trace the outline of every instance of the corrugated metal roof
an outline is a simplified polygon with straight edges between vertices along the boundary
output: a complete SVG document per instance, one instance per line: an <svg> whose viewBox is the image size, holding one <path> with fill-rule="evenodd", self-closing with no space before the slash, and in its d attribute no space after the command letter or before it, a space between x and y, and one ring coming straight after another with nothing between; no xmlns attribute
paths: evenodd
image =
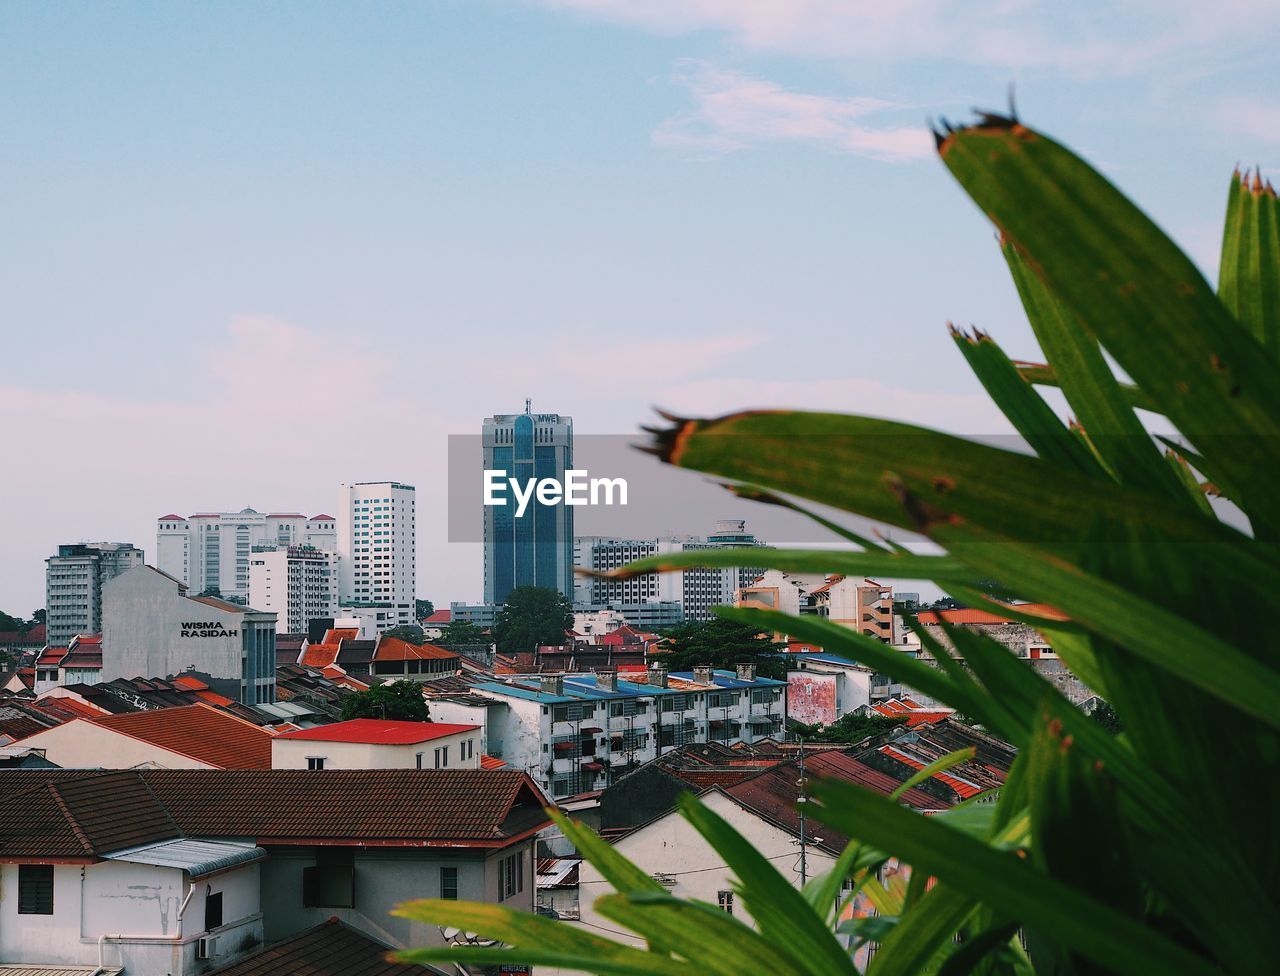
<svg viewBox="0 0 1280 976"><path fill-rule="evenodd" d="M107 855L106 859L165 867L179 868L188 872L192 878L203 877L235 866L265 859L268 852L254 845L222 841L179 839L124 850Z"/></svg>

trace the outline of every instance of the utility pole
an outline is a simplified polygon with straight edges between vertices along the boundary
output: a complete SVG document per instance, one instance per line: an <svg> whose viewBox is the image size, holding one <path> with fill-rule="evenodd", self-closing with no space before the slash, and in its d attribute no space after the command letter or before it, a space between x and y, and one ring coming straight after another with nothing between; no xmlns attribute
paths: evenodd
<svg viewBox="0 0 1280 976"><path fill-rule="evenodd" d="M800 776L797 783L799 793L797 801L799 816L800 872L801 888L807 883L806 837L806 824L805 811L807 800L805 793L806 782L805 771L805 757L803 737L799 737L800 754L799 759L799 768Z"/></svg>

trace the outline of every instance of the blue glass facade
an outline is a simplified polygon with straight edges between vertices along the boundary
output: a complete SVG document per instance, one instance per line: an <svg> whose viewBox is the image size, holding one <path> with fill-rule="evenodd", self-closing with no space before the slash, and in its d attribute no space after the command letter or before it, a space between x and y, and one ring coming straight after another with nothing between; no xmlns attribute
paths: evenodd
<svg viewBox="0 0 1280 976"><path fill-rule="evenodd" d="M572 599L573 508L561 504L543 505L534 498L520 517L510 491L505 494L509 504L484 507L485 579L485 603L501 605L514 587L531 585L556 589ZM526 414L496 415L485 420L483 432L484 469L503 472L503 477L515 477L523 485L549 478L563 483L566 470L572 467L572 419L558 414Z"/></svg>

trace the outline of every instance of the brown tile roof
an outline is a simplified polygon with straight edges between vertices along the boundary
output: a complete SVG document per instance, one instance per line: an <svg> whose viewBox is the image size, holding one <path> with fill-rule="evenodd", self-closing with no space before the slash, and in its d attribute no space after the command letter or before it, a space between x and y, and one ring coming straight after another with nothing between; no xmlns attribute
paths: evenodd
<svg viewBox="0 0 1280 976"><path fill-rule="evenodd" d="M213 971L210 976L354 976L422 976L440 971L430 967L389 962L386 957L391 948L334 917L319 925L267 947L248 957Z"/></svg>
<svg viewBox="0 0 1280 976"><path fill-rule="evenodd" d="M95 723L126 735L141 739L215 767L225 769L271 769L271 734L260 727L205 704L193 705L126 713L92 719Z"/></svg>
<svg viewBox="0 0 1280 976"><path fill-rule="evenodd" d="M58 720L51 716L41 713L33 713L28 708L16 707L6 702L0 702L0 736L16 740L31 735L58 724Z"/></svg>
<svg viewBox="0 0 1280 976"><path fill-rule="evenodd" d="M250 839L265 844L499 848L531 835L551 822L543 810L549 803L525 773L513 769L465 770L127 770L109 772L53 769L18 769L3 772L6 791L0 799L0 861L19 858L84 858L118 843L120 848L165 838L169 818L183 836Z"/></svg>
<svg viewBox="0 0 1280 976"><path fill-rule="evenodd" d="M945 623L961 625L1012 623L1012 620L989 611L976 608L959 608L950 610L922 611L916 616L920 624L932 624ZM1009 604L1010 608L1024 614L1041 617L1050 621L1068 619L1063 612L1047 604L1035 603L1024 603L1020 604Z"/></svg>
<svg viewBox="0 0 1280 976"><path fill-rule="evenodd" d="M0 804L0 859L37 858L61 858L80 859L181 836L176 824L145 783L134 770L103 773L20 778L5 781L9 788ZM60 770L40 771L62 774Z"/></svg>
<svg viewBox="0 0 1280 976"><path fill-rule="evenodd" d="M199 596L197 597L189 597L192 601L200 603L225 612L242 613L246 612L246 606L235 604L221 599L210 596Z"/></svg>

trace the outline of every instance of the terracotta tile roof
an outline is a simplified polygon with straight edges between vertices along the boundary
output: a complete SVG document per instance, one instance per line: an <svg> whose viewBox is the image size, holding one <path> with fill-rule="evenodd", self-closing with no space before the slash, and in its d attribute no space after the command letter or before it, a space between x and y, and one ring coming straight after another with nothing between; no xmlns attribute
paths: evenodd
<svg viewBox="0 0 1280 976"><path fill-rule="evenodd" d="M415 744L470 731L477 731L480 727L476 725L360 718L284 734L278 737L283 739L374 744Z"/></svg>
<svg viewBox="0 0 1280 976"><path fill-rule="evenodd" d="M158 518L157 521L186 521L186 519L176 514L167 514L169 515L164 515Z"/></svg>
<svg viewBox="0 0 1280 976"><path fill-rule="evenodd" d="M221 769L271 769L271 734L257 726L205 704L135 712L97 718L93 720L96 724L145 741Z"/></svg>
<svg viewBox="0 0 1280 976"><path fill-rule="evenodd" d="M885 717L905 718L908 727L931 723L950 717L954 714L953 710L939 707L927 708L908 698L900 699L892 698L870 706L872 710Z"/></svg>
<svg viewBox="0 0 1280 976"><path fill-rule="evenodd" d="M7 789L0 806L0 859L29 858L87 858L144 844L177 838L181 832L147 785L134 771L120 771L55 777L24 777L6 781ZM60 774L66 771L49 770L41 772Z"/></svg>
<svg viewBox="0 0 1280 976"><path fill-rule="evenodd" d="M147 805L146 792L153 796L181 834L190 837L250 839L266 844L500 848L532 835L550 823L543 809L550 804L525 773L513 769L381 770L126 770L111 772L52 769L17 769L3 772L6 791L0 798L0 861L20 857L84 857L86 849L78 816L100 809L102 820L89 823L95 843L128 846L161 839L167 822ZM70 812L54 789L75 783L75 809Z"/></svg>
<svg viewBox="0 0 1280 976"><path fill-rule="evenodd" d="M504 768L508 765L504 760L484 754L481 754L480 767L487 770Z"/></svg>
<svg viewBox="0 0 1280 976"><path fill-rule="evenodd" d="M333 917L317 926L278 942L231 964L213 971L210 976L363 976L422 976L440 971L429 967L389 962L386 957L391 948Z"/></svg>
<svg viewBox="0 0 1280 976"><path fill-rule="evenodd" d="M945 623L961 625L1012 623L1013 619L1000 616L990 611L976 608L961 608L957 609L934 611L922 611L916 617L921 624L932 624ZM1022 613L1046 618L1050 620L1067 620L1067 616L1062 611L1046 604L1034 603L1010 604L1010 607Z"/></svg>
<svg viewBox="0 0 1280 976"><path fill-rule="evenodd" d="M61 722L71 721L77 719L95 719L109 715L105 710L77 698L60 696L39 699L32 703L33 707L47 714Z"/></svg>
<svg viewBox="0 0 1280 976"><path fill-rule="evenodd" d="M33 714L29 711L5 702L0 701L0 738L15 740L31 735L58 724L52 716L40 713Z"/></svg>
<svg viewBox="0 0 1280 976"><path fill-rule="evenodd" d="M309 521L334 521L334 517L323 513L313 516Z"/></svg>
<svg viewBox="0 0 1280 976"><path fill-rule="evenodd" d="M393 661L437 659L436 660L448 659L457 660L460 655L429 643L419 646L397 638L383 636L379 641L373 659L380 662Z"/></svg>
<svg viewBox="0 0 1280 976"><path fill-rule="evenodd" d="M420 621L423 626L447 624L451 622L452 618L451 610L448 609L434 610L434 612Z"/></svg>
<svg viewBox="0 0 1280 976"><path fill-rule="evenodd" d="M69 650L64 647L48 647L40 656L35 663L37 667L51 667L58 666Z"/></svg>
<svg viewBox="0 0 1280 976"><path fill-rule="evenodd" d="M303 654L299 662L302 666L322 669L333 664L336 659L339 649L339 644L322 643L309 645Z"/></svg>

